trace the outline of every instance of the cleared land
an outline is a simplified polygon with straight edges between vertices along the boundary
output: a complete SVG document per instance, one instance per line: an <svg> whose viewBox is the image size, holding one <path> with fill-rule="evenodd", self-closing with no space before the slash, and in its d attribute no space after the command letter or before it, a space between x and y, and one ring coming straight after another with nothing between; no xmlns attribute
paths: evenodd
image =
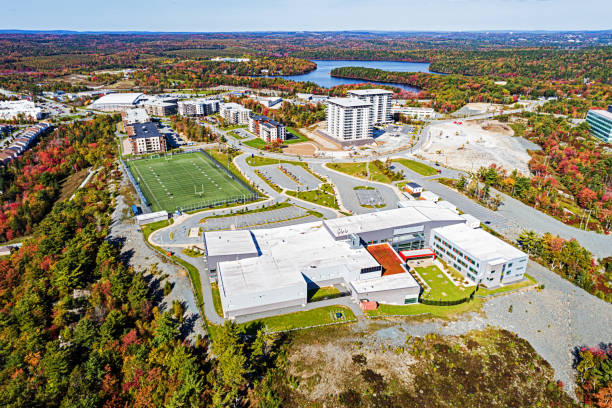
<svg viewBox="0 0 612 408"><path fill-rule="evenodd" d="M244 197L252 198L252 192L230 176L215 163L202 153L195 152L179 155L138 160L128 162L128 166L146 198L149 202L153 211L165 210L171 212L178 208L187 209L210 205Z"/></svg>
<svg viewBox="0 0 612 408"><path fill-rule="evenodd" d="M514 168L526 175L530 174L528 164L530 157L527 150L518 138L512 137L513 133L512 129L503 123L492 121L473 121L458 123L445 123L432 126L429 132L429 136L420 153L426 160L438 161L450 167L468 171L476 171L481 167L488 167L493 163L511 172Z"/></svg>

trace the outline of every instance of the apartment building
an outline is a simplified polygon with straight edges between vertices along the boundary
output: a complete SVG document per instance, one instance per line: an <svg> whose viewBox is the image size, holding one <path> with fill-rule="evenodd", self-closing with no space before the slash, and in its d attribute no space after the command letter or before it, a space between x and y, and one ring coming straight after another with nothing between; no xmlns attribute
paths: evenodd
<svg viewBox="0 0 612 408"><path fill-rule="evenodd" d="M372 126L371 115L372 103L356 98L329 98L327 105L327 134L333 138L341 142L362 141L368 142L372 140Z"/></svg>
<svg viewBox="0 0 612 408"><path fill-rule="evenodd" d="M249 131L267 142L272 142L278 140L282 141L286 140L287 131L284 125L265 116L259 115L251 115L249 119Z"/></svg>
<svg viewBox="0 0 612 408"><path fill-rule="evenodd" d="M204 116L213 114L219 112L220 103L218 100L212 99L189 99L189 100L178 101L178 113L183 116Z"/></svg>
<svg viewBox="0 0 612 408"><path fill-rule="evenodd" d="M177 105L176 101L165 100L159 99L161 100L150 100L144 103L143 105L146 111L149 115L156 116L169 116L175 114L177 111Z"/></svg>
<svg viewBox="0 0 612 408"><path fill-rule="evenodd" d="M227 122L230 124L239 125L246 125L249 123L249 119L251 111L239 104L229 102L231 103L226 103L220 104L219 111L220 116Z"/></svg>
<svg viewBox="0 0 612 408"><path fill-rule="evenodd" d="M143 154L161 152L166 152L166 144L165 137L159 131L157 127L154 123L149 122L147 123L138 123L127 127L128 136L132 147L132 154Z"/></svg>
<svg viewBox="0 0 612 408"><path fill-rule="evenodd" d="M436 119L440 116L433 108L419 107L397 106L391 106L391 113L394 117L400 115L400 114L413 119L420 120ZM395 118L399 120L399 117Z"/></svg>
<svg viewBox="0 0 612 408"><path fill-rule="evenodd" d="M382 89L362 89L360 90L354 90L348 91L347 95L350 97L356 98L369 103L373 106L370 111L370 118L371 124L381 124L391 122L391 98L393 93L390 91Z"/></svg>

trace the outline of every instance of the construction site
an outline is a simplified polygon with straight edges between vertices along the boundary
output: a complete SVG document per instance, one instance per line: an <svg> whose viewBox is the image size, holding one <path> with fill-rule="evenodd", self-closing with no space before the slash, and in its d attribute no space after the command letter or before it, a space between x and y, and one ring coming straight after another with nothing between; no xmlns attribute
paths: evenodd
<svg viewBox="0 0 612 408"><path fill-rule="evenodd" d="M426 160L437 162L449 167L467 171L476 171L481 167L489 167L492 163L509 171L516 170L525 175L530 175L528 164L530 157L527 149L534 149L538 147L523 139L512 136L514 132L509 126L495 120L461 121L457 121L437 124L430 127L428 132L424 135L426 139L417 155Z"/></svg>

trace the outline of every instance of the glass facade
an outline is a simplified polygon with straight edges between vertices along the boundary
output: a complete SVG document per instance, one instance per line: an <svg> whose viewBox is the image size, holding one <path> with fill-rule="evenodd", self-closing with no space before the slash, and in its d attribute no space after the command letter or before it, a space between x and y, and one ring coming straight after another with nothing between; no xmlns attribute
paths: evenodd
<svg viewBox="0 0 612 408"><path fill-rule="evenodd" d="M606 111L600 110L590 110L587 115L586 120L590 127L590 131L592 135L600 139L605 142L610 143L612 142L612 113Z"/></svg>

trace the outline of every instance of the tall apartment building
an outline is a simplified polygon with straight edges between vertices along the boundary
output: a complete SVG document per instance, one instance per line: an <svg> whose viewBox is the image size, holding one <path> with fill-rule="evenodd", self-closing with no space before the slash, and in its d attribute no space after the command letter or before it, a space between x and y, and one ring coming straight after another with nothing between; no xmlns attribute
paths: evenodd
<svg viewBox="0 0 612 408"><path fill-rule="evenodd" d="M386 123L391 121L391 97L393 93L390 91L382 89L363 89L361 90L352 90L347 93L349 97L354 97L372 104L371 115L371 124L379 124Z"/></svg>
<svg viewBox="0 0 612 408"><path fill-rule="evenodd" d="M267 142L272 142L277 140L286 141L286 134L287 134L285 126L265 116L257 115L251 115L249 119L249 131Z"/></svg>
<svg viewBox="0 0 612 408"><path fill-rule="evenodd" d="M249 123L249 119L251 111L239 104L235 103L222 103L219 108L219 114L224 120L230 124L241 125L246 125Z"/></svg>
<svg viewBox="0 0 612 408"><path fill-rule="evenodd" d="M366 101L355 98L329 98L327 106L327 134L332 137L342 142L360 141L361 140L365 141L372 138L372 129L371 114L372 104Z"/></svg>
<svg viewBox="0 0 612 408"><path fill-rule="evenodd" d="M144 107L146 111L149 115L158 116L167 116L175 114L177 111L177 103L164 100L151 100L144 103Z"/></svg>
<svg viewBox="0 0 612 408"><path fill-rule="evenodd" d="M147 123L138 123L127 127L128 135L132 149L132 154L142 154L160 152L166 152L166 144L165 137L159 131L157 127L154 123L149 122Z"/></svg>
<svg viewBox="0 0 612 408"><path fill-rule="evenodd" d="M592 135L598 138L607 143L612 143L612 104L607 111L603 110L589 110L587 114L586 120L590 127L590 131Z"/></svg>
<svg viewBox="0 0 612 408"><path fill-rule="evenodd" d="M219 111L220 101L213 99L193 99L189 100L178 101L178 113L183 116L204 116L213 114Z"/></svg>

